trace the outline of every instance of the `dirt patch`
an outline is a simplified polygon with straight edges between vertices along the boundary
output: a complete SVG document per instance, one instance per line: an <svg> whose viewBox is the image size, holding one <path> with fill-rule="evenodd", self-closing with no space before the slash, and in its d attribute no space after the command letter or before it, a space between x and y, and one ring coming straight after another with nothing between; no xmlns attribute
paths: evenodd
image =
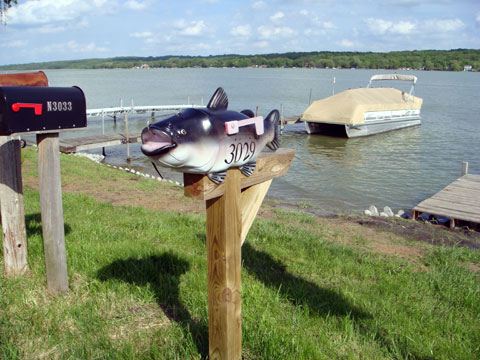
<svg viewBox="0 0 480 360"><path fill-rule="evenodd" d="M368 250L374 253L388 255L406 259L418 264L423 257L425 252L424 247L413 244L411 245L407 244L403 236L389 230L385 230L385 227L380 227L366 226L359 222L354 221L349 217L338 217L332 218L326 217L317 219L324 229L330 229L328 237L333 241L339 242L351 246Z"/></svg>
<svg viewBox="0 0 480 360"><path fill-rule="evenodd" d="M118 206L126 206L143 207L154 210L172 211L182 213L201 213L205 211L205 205L203 201L183 197L183 188L181 187L159 182L153 179L144 179L138 175L132 174L125 174L126 176L118 177L112 176L111 180L105 179L101 181L72 181L64 180L62 175L62 192L67 193L81 193L94 198L98 201ZM140 189L130 184L139 180L155 182L158 182L158 190L153 191ZM23 181L24 185L36 190L38 190L38 179L31 176L24 176ZM118 172L120 175L121 170L111 169L112 173Z"/></svg>
<svg viewBox="0 0 480 360"><path fill-rule="evenodd" d="M345 218L363 226L396 234L406 238L410 240L419 241L434 245L457 246L462 246L472 248L478 248L480 244L480 233L461 228L452 229L439 225L434 225L427 222L393 218L374 217L359 215L350 215Z"/></svg>
<svg viewBox="0 0 480 360"><path fill-rule="evenodd" d="M478 274L480 273L480 265L478 264L471 263L467 263L465 264L464 264L466 268L475 273Z"/></svg>

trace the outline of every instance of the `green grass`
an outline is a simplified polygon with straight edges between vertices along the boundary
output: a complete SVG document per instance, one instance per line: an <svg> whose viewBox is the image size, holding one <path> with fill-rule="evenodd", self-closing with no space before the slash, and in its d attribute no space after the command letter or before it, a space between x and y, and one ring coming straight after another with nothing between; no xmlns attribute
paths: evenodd
<svg viewBox="0 0 480 360"><path fill-rule="evenodd" d="M480 359L480 280L478 274L468 269L465 264L480 264L480 252L458 247L427 247L421 264L391 256L380 255L354 247L332 242L316 228L311 216L280 211L275 219L256 220L242 249L243 358L252 359ZM24 193L30 270L26 276L15 278L0 276L0 358L11 359L59 358L90 359L197 359L208 357L208 337L206 281L205 219L203 215L188 215L105 204L81 194L65 193L63 199L70 291L64 295L50 295L46 290L38 192L27 188ZM67 172L79 162L90 168L88 161L62 156L62 171ZM105 179L124 175L118 171L95 165L100 177ZM130 185L155 189L165 185L142 179ZM367 241L360 236L353 243Z"/></svg>

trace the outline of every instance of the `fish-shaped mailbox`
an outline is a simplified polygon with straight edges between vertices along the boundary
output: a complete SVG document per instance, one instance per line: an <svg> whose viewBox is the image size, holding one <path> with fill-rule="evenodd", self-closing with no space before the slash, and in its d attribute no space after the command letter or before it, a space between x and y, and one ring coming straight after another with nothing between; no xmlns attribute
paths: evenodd
<svg viewBox="0 0 480 360"><path fill-rule="evenodd" d="M228 98L223 88L218 88L210 100L206 108L188 108L174 115L168 116L157 122L146 127L142 132L142 152L162 165L173 168L186 173L208 174L209 178L216 183L221 183L225 178L227 169L231 167L238 167L244 175L249 176L253 173L256 163L256 158L265 146L274 151L279 148L279 126L280 116L278 110L273 110L264 120L262 116L255 117L251 110L244 110L240 112L228 110Z"/></svg>

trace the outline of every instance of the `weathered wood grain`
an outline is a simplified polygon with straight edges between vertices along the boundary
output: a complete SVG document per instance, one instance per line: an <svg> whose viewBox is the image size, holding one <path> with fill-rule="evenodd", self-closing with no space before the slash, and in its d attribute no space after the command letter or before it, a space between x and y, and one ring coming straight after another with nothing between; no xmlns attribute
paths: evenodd
<svg viewBox="0 0 480 360"><path fill-rule="evenodd" d="M38 154L38 169L43 241L46 267L47 286L50 291L57 293L62 293L68 291L68 277L67 270L63 212L61 182L59 151L59 134L37 134Z"/></svg>
<svg viewBox="0 0 480 360"><path fill-rule="evenodd" d="M267 193L273 179L271 179L262 183L254 185L243 190L241 197L241 217L242 221L241 236L241 244L243 245L252 224L255 219L259 209Z"/></svg>
<svg viewBox="0 0 480 360"><path fill-rule="evenodd" d="M25 73L4 74L0 74L0 86L48 86L48 80L44 72L40 71L39 72Z"/></svg>
<svg viewBox="0 0 480 360"><path fill-rule="evenodd" d="M0 136L0 195L1 217L3 240L3 250L5 266L5 273L8 275L20 275L25 273L28 269L27 258L27 245L24 210L22 181L21 174L21 147L19 137Z"/></svg>

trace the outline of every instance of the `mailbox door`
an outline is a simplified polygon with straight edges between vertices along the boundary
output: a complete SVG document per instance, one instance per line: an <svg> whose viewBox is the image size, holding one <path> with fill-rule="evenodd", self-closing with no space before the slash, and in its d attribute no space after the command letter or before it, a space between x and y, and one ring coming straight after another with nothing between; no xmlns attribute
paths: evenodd
<svg viewBox="0 0 480 360"><path fill-rule="evenodd" d="M0 135L9 135L14 133L37 132L57 132L69 129L83 128L87 126L86 114L86 101L83 91L77 87L0 87Z"/></svg>

